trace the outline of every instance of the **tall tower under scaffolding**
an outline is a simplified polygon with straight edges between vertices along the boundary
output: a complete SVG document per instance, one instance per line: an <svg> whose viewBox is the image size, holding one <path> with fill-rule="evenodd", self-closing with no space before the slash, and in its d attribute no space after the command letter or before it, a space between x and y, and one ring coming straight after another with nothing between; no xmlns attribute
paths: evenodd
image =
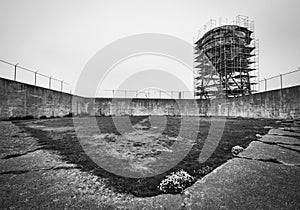
<svg viewBox="0 0 300 210"><path fill-rule="evenodd" d="M254 21L250 21L248 17L239 15L235 18L237 19L229 24L227 22L223 25L220 19L218 27L215 20L211 20L203 27L198 35L194 40L195 47L194 54L194 89L196 97L205 99L210 98L215 98L221 96L234 97L251 94L257 90L257 82L259 78L258 70L258 41L254 39Z"/></svg>

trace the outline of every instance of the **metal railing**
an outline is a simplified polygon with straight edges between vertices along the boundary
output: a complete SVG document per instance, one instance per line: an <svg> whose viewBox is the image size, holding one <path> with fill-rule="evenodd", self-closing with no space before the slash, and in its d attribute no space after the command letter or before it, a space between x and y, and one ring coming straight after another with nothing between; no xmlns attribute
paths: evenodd
<svg viewBox="0 0 300 210"><path fill-rule="evenodd" d="M14 80L15 81L23 82L24 83L42 87L63 92L71 93L71 85L63 80L59 80L51 76L48 76L31 69L20 66L19 63L13 63L0 59L1 66L2 65L6 65L0 67L1 71L1 77ZM7 65L11 66L13 68L7 68Z"/></svg>
<svg viewBox="0 0 300 210"><path fill-rule="evenodd" d="M14 64L10 62L0 59L0 63L5 65L4 69L0 67L0 76L4 78L10 79L21 82L60 91L63 92L71 93L71 85L61 80L42 74L37 71L20 66L18 63ZM138 90L107 90L101 91L99 97L122 98L150 98L173 99L195 99L194 91L169 91L171 90L166 91L157 89L146 89L142 91ZM257 82L257 92L262 92L279 89L285 88L293 86L300 85L300 67L296 70L292 71L261 80ZM7 68L7 65L11 66L11 69ZM24 75L24 72L27 72L27 75Z"/></svg>
<svg viewBox="0 0 300 210"><path fill-rule="evenodd" d="M108 90L100 91L100 97L119 98L146 98L167 99L194 99L194 92L192 91L168 91L153 89L146 89L141 91L139 90Z"/></svg>
<svg viewBox="0 0 300 210"><path fill-rule="evenodd" d="M300 85L300 67L296 70L292 71L274 76L273 77L265 78L262 80L258 81L258 92L263 92L273 90L281 89L293 86Z"/></svg>
<svg viewBox="0 0 300 210"><path fill-rule="evenodd" d="M147 89L142 91L136 90L108 90L100 91L100 97L119 98L148 98L169 99L193 99L198 98L194 96L194 91L166 91L155 89ZM281 74L258 81L254 89L258 92L263 92L273 90L281 89L298 85L300 85L300 68L293 71Z"/></svg>

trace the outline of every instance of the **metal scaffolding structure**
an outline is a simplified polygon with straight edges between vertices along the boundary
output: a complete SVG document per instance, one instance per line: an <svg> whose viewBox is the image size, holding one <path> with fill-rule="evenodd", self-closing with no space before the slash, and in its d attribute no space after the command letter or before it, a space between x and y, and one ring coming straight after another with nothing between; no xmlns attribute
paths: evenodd
<svg viewBox="0 0 300 210"><path fill-rule="evenodd" d="M233 97L250 94L256 90L257 90L258 72L258 42L254 37L254 22L250 21L248 17L239 15L231 24L222 25L221 20L218 27L215 20L210 20L200 31L200 32L194 41L195 45L194 52L194 89L196 97L205 99L219 97L220 95L224 95L228 97Z"/></svg>

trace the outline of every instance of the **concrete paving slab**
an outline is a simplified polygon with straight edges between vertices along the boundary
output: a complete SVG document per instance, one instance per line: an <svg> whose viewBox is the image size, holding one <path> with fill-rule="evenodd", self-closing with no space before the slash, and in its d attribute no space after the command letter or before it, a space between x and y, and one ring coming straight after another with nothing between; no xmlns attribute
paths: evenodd
<svg viewBox="0 0 300 210"><path fill-rule="evenodd" d="M291 126L290 129L297 132L300 132L300 126Z"/></svg>
<svg viewBox="0 0 300 210"><path fill-rule="evenodd" d="M281 162L285 164L298 165L300 165L300 155L299 153L292 150L286 149L276 145L272 145L263 143L258 141L254 141L250 143L250 144L244 151L238 154L238 157L257 160L273 161L277 161Z"/></svg>
<svg viewBox="0 0 300 210"><path fill-rule="evenodd" d="M280 128L283 130L295 132L300 133L300 127L283 127L285 128Z"/></svg>
<svg viewBox="0 0 300 210"><path fill-rule="evenodd" d="M290 121L292 122L281 122L281 125L285 126L289 126L294 122Z"/></svg>
<svg viewBox="0 0 300 210"><path fill-rule="evenodd" d="M51 151L46 150L37 143L37 139L32 137L28 138L28 134L24 132L11 122L0 122L0 131L2 135L0 138L0 142L3 147L0 151L0 209L129 209L138 210L142 209L149 210L156 210L171 209L177 210L182 209L182 199L181 195L162 195L146 198L140 198L130 195L117 192L110 189L106 186L105 178L99 177L83 170L72 164L65 161L57 154Z"/></svg>
<svg viewBox="0 0 300 210"><path fill-rule="evenodd" d="M74 164L67 163L61 161L61 157L58 155L45 150L36 150L36 151L25 154L17 157L13 157L8 159L0 159L0 175L3 174L16 172L21 171L29 171L46 170L60 168L77 168L79 167Z"/></svg>
<svg viewBox="0 0 300 210"><path fill-rule="evenodd" d="M300 145L300 139L292 137L282 136L271 135L267 134L268 135L264 135L261 139L258 140L260 141L270 143L280 143L285 144Z"/></svg>
<svg viewBox="0 0 300 210"><path fill-rule="evenodd" d="M273 129L269 130L268 134L273 135L287 136L296 137L300 137L300 133L292 132L279 129Z"/></svg>
<svg viewBox="0 0 300 210"><path fill-rule="evenodd" d="M264 129L272 129L274 127L270 126L264 126Z"/></svg>
<svg viewBox="0 0 300 210"><path fill-rule="evenodd" d="M34 138L33 138L23 130L19 128L12 123L8 121L0 121L0 134L1 132L0 141L0 159L20 154L24 154L28 152L28 151L32 151L39 148L39 146Z"/></svg>
<svg viewBox="0 0 300 210"><path fill-rule="evenodd" d="M249 160L238 158L234 158L229 161L196 183L191 187L186 190L191 193L191 197L189 201L191 205L191 209L254 209L300 209L300 183L300 168L298 167L259 161Z"/></svg>
<svg viewBox="0 0 300 210"><path fill-rule="evenodd" d="M296 145L292 145L282 144L276 144L282 147L294 150L296 150L300 152L300 146Z"/></svg>

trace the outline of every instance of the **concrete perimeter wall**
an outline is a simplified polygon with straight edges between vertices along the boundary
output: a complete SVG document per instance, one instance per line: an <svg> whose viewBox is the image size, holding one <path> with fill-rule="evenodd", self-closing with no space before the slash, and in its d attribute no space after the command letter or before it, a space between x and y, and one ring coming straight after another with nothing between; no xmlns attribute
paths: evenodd
<svg viewBox="0 0 300 210"><path fill-rule="evenodd" d="M218 99L212 100L200 100L182 99L178 100L166 99L133 99L87 98L76 96L61 92L0 78L0 119L8 119L14 117L32 116L36 118L43 116L51 117L52 116L63 116L71 113L83 115L85 114L92 115L176 115L207 116L222 116L264 118L275 118L292 119L300 118L300 86L260 93L247 96L222 100Z"/></svg>
<svg viewBox="0 0 300 210"><path fill-rule="evenodd" d="M33 116L36 118L43 116L62 116L66 115L71 112L72 108L72 98L81 102L83 102L83 97L75 97L69 94L64 93L39 87L5 79L0 78L0 119L7 119L11 117L16 117Z"/></svg>

